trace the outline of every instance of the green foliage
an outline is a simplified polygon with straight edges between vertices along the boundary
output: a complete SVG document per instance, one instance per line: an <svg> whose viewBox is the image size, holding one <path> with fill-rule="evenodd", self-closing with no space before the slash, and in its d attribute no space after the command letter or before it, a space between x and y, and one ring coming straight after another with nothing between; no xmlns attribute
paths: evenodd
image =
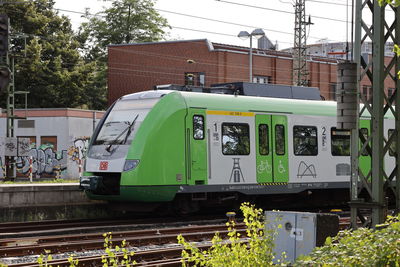
<svg viewBox="0 0 400 267"><path fill-rule="evenodd" d="M53 266L48 263L49 262L53 260L52 255L49 253L52 251L48 250L45 250L45 255L41 254L39 256L37 260L37 264L38 263L40 267L50 267Z"/></svg>
<svg viewBox="0 0 400 267"><path fill-rule="evenodd" d="M79 31L79 39L84 49L89 52L87 56L92 59L101 59L104 63L106 60L106 50L108 45L113 44L118 44L136 42L149 42L161 40L164 34L163 28L168 26L167 21L159 15L155 9L153 0L113 0L110 8L105 8L95 16L90 15L88 8L86 16L88 22L82 24Z"/></svg>
<svg viewBox="0 0 400 267"><path fill-rule="evenodd" d="M136 262L131 258L134 254L134 252L130 252L126 247L127 245L126 240L122 241L120 246L117 245L113 248L112 237L112 233L108 232L103 234L104 239L104 243L105 255L102 255L102 267L108 267L112 266L114 267L123 266L127 267L136 265ZM49 250L45 250L45 255L42 254L38 257L37 262L40 267L53 267L48 263L53 260L53 258ZM70 255L68 259L69 267L74 267L79 266L79 260L74 258L74 255ZM7 266L0 263L0 267Z"/></svg>
<svg viewBox="0 0 400 267"><path fill-rule="evenodd" d="M41 254L40 255L37 260L38 265L41 267L52 267L52 265L48 263L51 262L53 259L52 255L51 255L49 250L45 250L45 255ZM79 261L78 259L74 259L74 255L70 255L68 259L69 267L74 267L78 266Z"/></svg>
<svg viewBox="0 0 400 267"><path fill-rule="evenodd" d="M247 227L246 232L246 236L241 236L235 228L235 222L227 222L228 232L228 241L222 239L218 233L212 238L212 245L208 250L202 251L192 244L185 241L181 234L178 237L178 243L184 246L182 253L182 266L208 266L212 267L217 266L272 266L274 257L273 249L274 245L273 241L275 234L274 230L265 231L263 219L264 215L261 209L257 209L248 203L243 203L240 208L244 216L244 221Z"/></svg>
<svg viewBox="0 0 400 267"><path fill-rule="evenodd" d="M303 256L296 261L294 266L341 266L345 267L350 266L400 266L400 214L399 216L390 218L387 222L387 227L380 230L376 230L363 228L353 231L348 230L342 231L335 237L327 239L324 246L317 248L309 255Z"/></svg>
<svg viewBox="0 0 400 267"><path fill-rule="evenodd" d="M392 5L396 7L400 5L400 0L377 0L379 4L379 5L384 6L382 5L388 4Z"/></svg>
<svg viewBox="0 0 400 267"><path fill-rule="evenodd" d="M12 29L13 36L22 35L26 38L12 38L12 54L16 55L15 66L15 91L28 91L28 108L61 107L73 108L85 105L90 108L94 108L91 103L94 99L86 97L86 92L90 92L95 81L96 62L85 62L79 52L80 44L72 30L70 21L67 17L58 15L54 8L54 0L44 0L24 1L10 0L0 6L0 13L5 13L9 16ZM105 93L99 95L103 100L93 101L105 103ZM25 103L21 98L17 98L17 103ZM3 101L0 105L5 106L4 98L0 97Z"/></svg>
<svg viewBox="0 0 400 267"><path fill-rule="evenodd" d="M78 259L74 259L74 255L73 254L68 257L68 261L70 265L70 267L74 267L78 266L79 261Z"/></svg>
<svg viewBox="0 0 400 267"><path fill-rule="evenodd" d="M136 261L132 260L132 256L134 255L134 252L129 252L129 251L126 247L126 240L123 240L120 246L116 245L117 246L113 247L112 240L112 234L113 233L110 232L103 234L104 240L104 246L106 254L107 255L102 255L102 266L105 267L113 266L114 267L121 266L125 266L127 267L132 266L136 264ZM122 252L122 255L121 260L119 256Z"/></svg>
<svg viewBox="0 0 400 267"><path fill-rule="evenodd" d="M94 83L91 91L87 92L88 98L92 98L93 105L97 106L102 104L96 102L96 96L100 94L106 97L107 65L107 46L111 44L117 44L139 42L150 42L162 40L164 33L163 27L168 27L167 21L162 17L158 13L154 8L154 0L113 0L110 8L105 8L95 16L91 15L88 8L85 16L88 22L83 22L79 29L78 37L86 62L96 62L94 75L96 82Z"/></svg>

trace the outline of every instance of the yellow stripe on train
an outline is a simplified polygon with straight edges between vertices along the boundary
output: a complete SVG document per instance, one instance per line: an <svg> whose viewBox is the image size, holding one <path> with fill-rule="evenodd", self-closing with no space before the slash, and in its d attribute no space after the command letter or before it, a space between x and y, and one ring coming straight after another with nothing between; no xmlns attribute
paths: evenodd
<svg viewBox="0 0 400 267"><path fill-rule="evenodd" d="M213 110L208 110L205 112L209 115L220 115L237 116L253 116L255 115L254 112L245 112L231 111Z"/></svg>
<svg viewBox="0 0 400 267"><path fill-rule="evenodd" d="M273 182L269 183L259 183L259 185L270 186L282 185L286 185L289 183L285 182Z"/></svg>

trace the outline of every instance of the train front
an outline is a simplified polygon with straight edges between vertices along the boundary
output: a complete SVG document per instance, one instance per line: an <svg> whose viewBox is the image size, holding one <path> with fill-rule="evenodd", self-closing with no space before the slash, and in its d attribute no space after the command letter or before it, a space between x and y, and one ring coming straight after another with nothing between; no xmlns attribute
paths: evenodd
<svg viewBox="0 0 400 267"><path fill-rule="evenodd" d="M167 92L159 91L148 91L127 95L120 98L114 104L108 111L100 122L94 133L90 143L85 164L85 172L80 181L80 186L87 194L91 199L119 200L121 176L124 172L128 172L134 170L140 163L140 159L127 159L131 144L146 117L154 106Z"/></svg>

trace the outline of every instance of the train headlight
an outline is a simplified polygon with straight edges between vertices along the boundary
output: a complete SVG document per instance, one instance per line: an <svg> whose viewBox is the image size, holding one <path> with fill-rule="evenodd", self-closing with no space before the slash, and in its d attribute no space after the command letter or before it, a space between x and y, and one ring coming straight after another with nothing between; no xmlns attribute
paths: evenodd
<svg viewBox="0 0 400 267"><path fill-rule="evenodd" d="M126 160L124 166L123 171L129 171L135 169L138 165L140 161L138 160Z"/></svg>

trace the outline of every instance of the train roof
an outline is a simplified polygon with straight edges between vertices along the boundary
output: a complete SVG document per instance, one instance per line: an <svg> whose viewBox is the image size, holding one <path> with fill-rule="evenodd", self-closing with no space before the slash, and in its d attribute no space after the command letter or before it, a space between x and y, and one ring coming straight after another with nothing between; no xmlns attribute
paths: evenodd
<svg viewBox="0 0 400 267"><path fill-rule="evenodd" d="M201 107L216 110L228 110L249 111L258 112L295 114L304 115L313 115L336 116L336 102L330 101L304 100L280 98L260 97L235 95L215 94L184 92L175 92L182 95L186 102L188 107Z"/></svg>
<svg viewBox="0 0 400 267"><path fill-rule="evenodd" d="M138 99L161 98L167 95L181 96L188 107L209 109L214 110L227 110L246 111L270 113L295 114L302 115L332 116L336 116L337 110L336 102L332 101L306 100L279 98L261 97L208 93L167 90L153 90L149 91L145 91L123 96L122 99ZM393 115L389 112L386 117L393 118ZM365 117L369 117L369 113L365 112Z"/></svg>

